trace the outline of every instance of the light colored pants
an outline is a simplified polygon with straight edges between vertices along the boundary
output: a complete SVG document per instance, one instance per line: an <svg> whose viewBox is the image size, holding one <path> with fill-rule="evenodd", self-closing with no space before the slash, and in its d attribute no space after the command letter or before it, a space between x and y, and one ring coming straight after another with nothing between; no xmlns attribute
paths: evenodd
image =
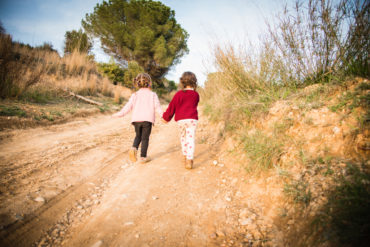
<svg viewBox="0 0 370 247"><path fill-rule="evenodd" d="M183 155L189 160L193 160L194 156L195 144L195 134L197 123L198 121L194 119L183 119L185 120L180 120L176 122L178 123L180 130L180 134L182 150Z"/></svg>

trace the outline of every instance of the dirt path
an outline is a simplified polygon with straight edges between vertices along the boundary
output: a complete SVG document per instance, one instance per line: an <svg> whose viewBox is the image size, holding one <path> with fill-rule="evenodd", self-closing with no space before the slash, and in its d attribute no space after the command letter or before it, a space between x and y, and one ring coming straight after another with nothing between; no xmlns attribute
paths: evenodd
<svg viewBox="0 0 370 247"><path fill-rule="evenodd" d="M159 123L153 128L149 149L150 162L146 164L130 163L126 154L131 145L134 134L128 118L123 119L112 119L108 116L97 116L50 127L6 132L2 133L0 147L0 193L1 204L0 209L0 246L194 246L218 246L222 244L234 245L238 240L245 241L241 227L239 214L244 201L235 199L243 194L236 173L223 165L212 165L213 155L209 146L198 142L195 157L195 169L189 171L183 168L181 161L180 148L176 123L165 124ZM202 136L202 123L198 129L198 137Z"/></svg>

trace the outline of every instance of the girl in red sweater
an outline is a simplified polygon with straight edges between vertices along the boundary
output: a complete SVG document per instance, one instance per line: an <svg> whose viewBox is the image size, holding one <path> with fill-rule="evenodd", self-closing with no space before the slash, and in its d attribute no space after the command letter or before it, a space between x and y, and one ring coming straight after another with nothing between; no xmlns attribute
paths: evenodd
<svg viewBox="0 0 370 247"><path fill-rule="evenodd" d="M172 118L175 114L175 121L178 123L180 130L182 151L183 155L183 162L186 169L192 169L193 165L194 152L195 148L195 133L198 119L198 115L197 108L199 100L199 95L196 91L197 83L197 79L194 73L190 72L184 72L180 79L181 86L183 87L183 90L178 91L174 96L169 105L167 109L163 115L163 119L167 122L171 121Z"/></svg>

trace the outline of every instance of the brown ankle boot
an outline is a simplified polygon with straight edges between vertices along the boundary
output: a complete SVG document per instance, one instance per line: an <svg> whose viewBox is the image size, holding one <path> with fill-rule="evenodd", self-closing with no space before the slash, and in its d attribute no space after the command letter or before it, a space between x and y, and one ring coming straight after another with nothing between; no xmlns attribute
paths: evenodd
<svg viewBox="0 0 370 247"><path fill-rule="evenodd" d="M137 149L135 148L131 148L129 151L129 158L132 162L136 162L137 160Z"/></svg>
<svg viewBox="0 0 370 247"><path fill-rule="evenodd" d="M193 167L193 160L190 160L186 159L186 161L185 168L188 169L192 169Z"/></svg>

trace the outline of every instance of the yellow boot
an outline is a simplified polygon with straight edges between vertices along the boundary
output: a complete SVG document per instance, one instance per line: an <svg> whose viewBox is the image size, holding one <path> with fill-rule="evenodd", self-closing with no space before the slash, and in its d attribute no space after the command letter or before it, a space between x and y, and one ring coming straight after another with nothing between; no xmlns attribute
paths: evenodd
<svg viewBox="0 0 370 247"><path fill-rule="evenodd" d="M136 162L137 160L137 149L133 147L133 148L129 150L129 158L132 162Z"/></svg>
<svg viewBox="0 0 370 247"><path fill-rule="evenodd" d="M190 160L186 159L185 168L188 169L192 169L193 167L193 160Z"/></svg>

